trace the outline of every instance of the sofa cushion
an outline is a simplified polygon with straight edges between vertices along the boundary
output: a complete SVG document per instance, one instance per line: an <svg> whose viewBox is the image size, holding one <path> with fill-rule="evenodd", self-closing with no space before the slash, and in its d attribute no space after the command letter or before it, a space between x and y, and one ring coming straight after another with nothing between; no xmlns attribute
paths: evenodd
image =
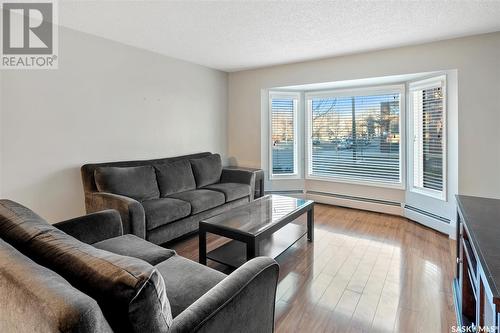
<svg viewBox="0 0 500 333"><path fill-rule="evenodd" d="M156 173L161 196L165 197L171 194L191 190L196 188L196 184L190 162L187 160L181 160L168 163L159 164L155 165Z"/></svg>
<svg viewBox="0 0 500 333"><path fill-rule="evenodd" d="M176 252L173 250L167 249L149 242L132 234L127 234L120 236L104 240L93 244L94 247L121 255L137 258L145 261L152 265L155 265L173 256Z"/></svg>
<svg viewBox="0 0 500 333"><path fill-rule="evenodd" d="M50 225L40 217L26 207L8 200L0 200L0 237L10 243L23 253L38 263L52 270L64 278L75 287L96 300L110 325L114 331L122 332L167 331L172 323L172 317L163 278L156 268L142 260L130 257L122 256L102 250L81 242Z"/></svg>
<svg viewBox="0 0 500 333"><path fill-rule="evenodd" d="M142 202L146 217L146 229L150 230L175 221L191 214L191 206L189 202L173 198L161 198L157 199L149 200Z"/></svg>
<svg viewBox="0 0 500 333"><path fill-rule="evenodd" d="M169 197L174 198L189 202L191 205L191 214L196 214L224 204L225 202L225 197L223 193L215 191L204 189L198 189L175 194L174 194Z"/></svg>
<svg viewBox="0 0 500 333"><path fill-rule="evenodd" d="M245 197L250 196L251 192L251 188L249 185L238 183L218 183L216 184L209 185L203 188L218 191L224 193L227 202L233 201Z"/></svg>
<svg viewBox="0 0 500 333"><path fill-rule="evenodd" d="M226 277L226 275L213 269L177 255L157 265L156 267L164 278L167 292L168 293L173 317L175 317Z"/></svg>
<svg viewBox="0 0 500 333"><path fill-rule="evenodd" d="M0 239L0 261L1 265L0 272L0 332L113 332L110 327L96 301L74 287L67 281L59 275L45 267L37 264L7 243Z"/></svg>
<svg viewBox="0 0 500 333"><path fill-rule="evenodd" d="M196 182L198 188L202 187L219 182L221 177L222 171L222 165L221 158L219 154L214 154L209 156L201 158L195 159L191 159L190 161Z"/></svg>
<svg viewBox="0 0 500 333"><path fill-rule="evenodd" d="M130 197L139 201L156 198L159 198L160 193L158 187L155 171L152 166L139 166L135 167L100 167L96 169L94 174L97 188L98 188L99 192L107 192Z"/></svg>

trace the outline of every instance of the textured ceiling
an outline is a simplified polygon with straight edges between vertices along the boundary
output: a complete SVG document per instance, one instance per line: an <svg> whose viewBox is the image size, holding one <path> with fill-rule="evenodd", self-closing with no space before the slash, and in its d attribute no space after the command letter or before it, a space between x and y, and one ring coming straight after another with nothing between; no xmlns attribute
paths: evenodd
<svg viewBox="0 0 500 333"><path fill-rule="evenodd" d="M59 23L64 26L177 58L226 71L232 71L307 60L420 43L500 30L500 1L267 1L63 1L59 2Z"/></svg>

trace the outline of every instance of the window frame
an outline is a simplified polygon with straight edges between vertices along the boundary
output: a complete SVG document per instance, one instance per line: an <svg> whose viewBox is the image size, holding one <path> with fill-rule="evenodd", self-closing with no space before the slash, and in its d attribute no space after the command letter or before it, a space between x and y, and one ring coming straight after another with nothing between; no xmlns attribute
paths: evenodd
<svg viewBox="0 0 500 333"><path fill-rule="evenodd" d="M300 92L284 91L270 90L268 96L268 122L269 126L268 135L268 158L269 178L270 180L291 179L301 179L301 174L299 168L299 144L300 140L299 131L300 127L299 120L299 111L301 107L301 96ZM294 128L294 140L293 155L294 159L293 163L295 172L286 174L274 174L273 171L272 127L272 98L290 98L295 100L294 105L294 112L293 116Z"/></svg>
<svg viewBox="0 0 500 333"><path fill-rule="evenodd" d="M437 76L410 82L408 84L408 107L409 111L408 134L408 160L409 168L408 173L409 179L408 191L426 196L443 201L447 201L448 187L448 174L447 169L448 151L447 146L448 134L447 119L448 113L447 82L447 78L445 74ZM442 88L443 96L443 131L444 129L442 147L443 151L442 160L442 167L443 173L442 177L443 187L442 191L421 187L415 186L414 175L415 152L414 145L416 139L414 133L415 127L414 120L415 112L413 104L413 92L418 90L434 88L439 86Z"/></svg>
<svg viewBox="0 0 500 333"><path fill-rule="evenodd" d="M406 189L406 92L406 87L404 83L383 85L363 87L355 87L347 89L338 89L319 91L310 91L305 93L304 102L306 106L305 111L305 163L305 180L311 180L350 184L404 190ZM312 174L312 152L313 148L312 139L312 99L320 97L347 97L377 94L383 94L386 93L400 93L400 105L399 128L400 133L399 166L399 181L395 182L355 179L355 178L336 176L321 176Z"/></svg>

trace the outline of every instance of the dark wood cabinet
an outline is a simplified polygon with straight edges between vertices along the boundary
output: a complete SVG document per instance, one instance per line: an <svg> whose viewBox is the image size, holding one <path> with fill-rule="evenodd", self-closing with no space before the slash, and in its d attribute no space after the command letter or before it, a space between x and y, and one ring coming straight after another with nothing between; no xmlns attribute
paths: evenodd
<svg viewBox="0 0 500 333"><path fill-rule="evenodd" d="M457 264L454 285L454 294L457 312L457 324L462 327L462 331L485 332L499 332L498 328L500 316L500 295L497 288L500 282L500 200L458 195L457 200L458 205L457 222Z"/></svg>

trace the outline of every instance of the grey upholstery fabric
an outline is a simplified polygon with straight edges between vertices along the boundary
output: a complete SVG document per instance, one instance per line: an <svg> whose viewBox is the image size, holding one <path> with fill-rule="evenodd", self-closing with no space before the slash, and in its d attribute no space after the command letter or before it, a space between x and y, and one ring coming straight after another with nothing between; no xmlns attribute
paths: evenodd
<svg viewBox="0 0 500 333"><path fill-rule="evenodd" d="M220 182L223 183L240 183L248 185L253 185L254 183L255 176L254 172L246 171L245 170L231 169L224 168L222 171Z"/></svg>
<svg viewBox="0 0 500 333"><path fill-rule="evenodd" d="M151 230L163 225L180 219L190 215L191 213L191 205L189 202L173 198L162 198L158 199L149 200L142 202L144 208L146 219L146 229Z"/></svg>
<svg viewBox="0 0 500 333"><path fill-rule="evenodd" d="M162 277L154 267L139 259L117 255L110 252L101 250L81 242L59 230L25 207L9 200L0 200L0 236L15 247L38 263L56 272L81 291L95 299L98 303L107 320L113 329L122 332L141 332L146 331L167 332L172 321L171 311L165 291L165 285Z"/></svg>
<svg viewBox="0 0 500 333"><path fill-rule="evenodd" d="M252 192L251 186L239 183L219 183L215 184L209 185L203 188L221 192L225 195L226 202L234 201L235 200L246 197L250 197Z"/></svg>
<svg viewBox="0 0 500 333"><path fill-rule="evenodd" d="M159 164L155 165L157 179L160 191L161 197L165 197L171 194L196 189L196 183L189 160L179 160L174 162Z"/></svg>
<svg viewBox="0 0 500 333"><path fill-rule="evenodd" d="M171 157L157 159L147 160L139 160L125 161L109 162L93 164L86 164L81 167L81 172L83 187L85 193L93 192L97 191L96 182L95 183L94 172L96 168L103 167L128 167L160 164L174 162L174 161L183 160L195 159L203 157L213 155L209 152L203 152L194 154Z"/></svg>
<svg viewBox="0 0 500 333"><path fill-rule="evenodd" d="M0 332L73 332L83 333L100 332L107 333L112 331L95 300L73 287L63 278L47 268L37 264L0 239Z"/></svg>
<svg viewBox="0 0 500 333"><path fill-rule="evenodd" d="M251 187L251 193L250 200L253 200L255 191L256 182L255 178L256 176L254 172L243 170L224 168L222 171L220 183L240 183L248 185Z"/></svg>
<svg viewBox="0 0 500 333"><path fill-rule="evenodd" d="M171 307L173 318L179 314L190 305L227 276L220 272L177 255L157 265L156 267L165 279L165 283Z"/></svg>
<svg viewBox="0 0 500 333"><path fill-rule="evenodd" d="M225 202L225 197L223 193L215 191L204 189L198 189L170 195L170 198L176 198L185 201L189 202L191 205L191 214L196 214L224 204Z"/></svg>
<svg viewBox="0 0 500 333"><path fill-rule="evenodd" d="M134 235L128 234L125 235L108 239L93 244L94 247L121 255L137 258L145 261L152 265L155 265L170 258L177 253L173 250L167 249L148 242Z"/></svg>
<svg viewBox="0 0 500 333"><path fill-rule="evenodd" d="M184 332L224 332L228 331L248 333L259 332L273 332L274 326L274 305L279 268L278 264L272 258L258 257L246 263L198 299L174 319L171 329L171 333Z"/></svg>
<svg viewBox="0 0 500 333"><path fill-rule="evenodd" d="M243 198L203 212L195 215L191 215L185 218L172 223L167 224L152 230L148 231L146 238L149 241L156 244L163 244L171 240L198 230L199 221L206 218L219 214L227 210L249 202L249 198Z"/></svg>
<svg viewBox="0 0 500 333"><path fill-rule="evenodd" d="M86 205L88 213L96 212L108 209L115 209L120 212L124 233L131 233L138 236L138 237L145 238L146 234L145 215L144 209L142 204L136 200L128 197L110 193L90 192L85 194Z"/></svg>
<svg viewBox="0 0 500 333"><path fill-rule="evenodd" d="M131 233L159 245L197 229L200 220L220 213L235 206L232 201L239 205L244 202L239 199L226 202L226 194L229 200L242 195L235 189L227 190L225 196L223 190L214 197L200 198L190 197L190 200L182 200L199 206L192 209L190 215L183 217L176 217L182 215L174 210L168 213L164 212L171 209L155 212L148 209L148 219L142 202L126 196L98 191L94 175L97 168L112 167L122 168L126 167L149 166L156 167L157 181L160 185L162 198L169 190L164 186L171 186L176 189L184 188L193 186L192 181L182 178L190 174L183 167L188 160L194 174L196 168L199 177L215 183L239 183L251 186L252 190L248 199L252 200L254 195L255 172L231 169L221 169L219 154L203 153L151 160L144 160L112 162L84 165L81 169L82 179L85 195L85 204L88 213L112 208L119 211L122 221L124 234ZM174 172L165 174L169 180L164 182L162 171L171 167L180 168ZM224 195L224 205L220 204L220 193ZM167 196L173 198L184 199L176 196L178 193ZM187 191L183 191L181 197L187 196ZM201 186L201 182L196 183L197 188ZM150 206L156 206L151 201ZM205 213L210 211L212 215Z"/></svg>
<svg viewBox="0 0 500 333"><path fill-rule="evenodd" d="M195 159L190 160L197 187L200 188L210 184L219 183L222 172L222 163L221 158L219 154L213 154L213 155L201 158Z"/></svg>
<svg viewBox="0 0 500 333"><path fill-rule="evenodd" d="M95 170L95 175L96 185L100 193L101 192L111 193L129 197L139 201L157 198L160 196L154 168L151 166L138 166L136 167L100 167Z"/></svg>
<svg viewBox="0 0 500 333"><path fill-rule="evenodd" d="M93 244L119 253L145 255L150 262L162 261L154 267L139 259L118 255L81 242L59 230L25 207L8 200L0 200L0 291L0 332L105 332L190 332L273 332L274 304L278 273L277 263L271 258L260 257L250 261L228 276L212 269L176 255L174 251L155 246L133 235L125 235ZM83 218L71 220L66 226L71 225L71 230L81 230L74 225L80 223L90 229L99 227L93 216L88 219ZM167 291L172 301L172 311L166 297ZM13 244L16 249L3 241ZM231 206L234 202L223 206Z"/></svg>
<svg viewBox="0 0 500 333"><path fill-rule="evenodd" d="M110 238L120 236L123 234L123 229L121 219L118 211L112 209L94 213L53 224L55 227L85 243L91 244Z"/></svg>

